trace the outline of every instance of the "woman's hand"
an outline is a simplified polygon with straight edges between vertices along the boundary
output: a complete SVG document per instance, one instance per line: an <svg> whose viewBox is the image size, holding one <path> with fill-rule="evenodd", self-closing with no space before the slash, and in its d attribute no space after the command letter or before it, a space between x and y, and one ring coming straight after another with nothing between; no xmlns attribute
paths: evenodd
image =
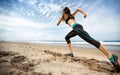
<svg viewBox="0 0 120 75"><path fill-rule="evenodd" d="M58 26L59 26L59 23L55 24Z"/></svg>
<svg viewBox="0 0 120 75"><path fill-rule="evenodd" d="M84 14L83 17L86 18L87 16L87 14Z"/></svg>

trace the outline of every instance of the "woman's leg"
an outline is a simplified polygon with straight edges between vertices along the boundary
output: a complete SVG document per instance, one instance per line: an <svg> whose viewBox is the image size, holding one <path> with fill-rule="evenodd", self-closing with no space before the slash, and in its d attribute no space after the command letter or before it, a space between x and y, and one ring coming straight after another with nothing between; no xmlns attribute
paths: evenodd
<svg viewBox="0 0 120 75"><path fill-rule="evenodd" d="M112 54L101 44L100 45L99 50L100 50L105 54L108 59L110 58Z"/></svg>
<svg viewBox="0 0 120 75"><path fill-rule="evenodd" d="M90 43L96 47L100 50L105 54L107 58L110 58L112 54L99 42L92 38L87 32L80 28L77 28L76 31L77 34L83 39L89 43Z"/></svg>
<svg viewBox="0 0 120 75"><path fill-rule="evenodd" d="M73 52L72 46L70 42L68 45L68 50L69 48L70 52Z"/></svg>
<svg viewBox="0 0 120 75"><path fill-rule="evenodd" d="M104 46L100 44L101 43L97 41L90 37L90 35L85 31L84 31L82 27L77 27L74 29L77 34L83 39L89 43L93 44L93 45L103 52L113 65L116 71L116 72L120 72L120 66L118 62L118 57L116 55L112 54L106 49L105 48Z"/></svg>
<svg viewBox="0 0 120 75"><path fill-rule="evenodd" d="M70 51L71 54L73 50L72 51L72 47L70 39L71 38L77 35L74 31L73 29L72 31L68 33L65 37L65 39L68 45L68 48Z"/></svg>
<svg viewBox="0 0 120 75"><path fill-rule="evenodd" d="M103 45L100 45L99 49L104 53L113 65L115 69L116 72L120 72L120 66L118 62L118 57L116 55L112 54L106 49L105 48Z"/></svg>

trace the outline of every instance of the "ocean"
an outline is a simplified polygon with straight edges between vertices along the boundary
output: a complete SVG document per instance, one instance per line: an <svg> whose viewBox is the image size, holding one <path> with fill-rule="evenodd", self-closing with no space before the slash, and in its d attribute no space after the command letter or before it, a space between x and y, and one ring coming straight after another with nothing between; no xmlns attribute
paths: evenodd
<svg viewBox="0 0 120 75"><path fill-rule="evenodd" d="M106 48L109 50L120 50L120 42L115 41L109 42L111 41L107 42L109 41L105 42L106 41L102 42L104 41L101 42L105 47ZM31 41L32 43L36 43L47 44L52 45L63 46L67 46L67 43L63 41ZM92 45L86 42L71 42L73 47L77 47L86 48L97 48Z"/></svg>

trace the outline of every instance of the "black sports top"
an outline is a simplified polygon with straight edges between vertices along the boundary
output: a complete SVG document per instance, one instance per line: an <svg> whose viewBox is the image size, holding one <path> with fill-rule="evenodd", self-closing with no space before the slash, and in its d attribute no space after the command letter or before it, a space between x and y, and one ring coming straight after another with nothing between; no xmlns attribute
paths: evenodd
<svg viewBox="0 0 120 75"><path fill-rule="evenodd" d="M69 23L67 22L71 19L75 19L74 18L72 15L68 15L68 17L65 21L67 25Z"/></svg>

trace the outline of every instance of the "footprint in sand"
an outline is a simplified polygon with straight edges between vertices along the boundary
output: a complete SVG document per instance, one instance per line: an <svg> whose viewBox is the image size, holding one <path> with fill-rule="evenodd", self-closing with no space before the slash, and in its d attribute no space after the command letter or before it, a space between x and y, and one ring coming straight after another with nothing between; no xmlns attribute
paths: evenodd
<svg viewBox="0 0 120 75"><path fill-rule="evenodd" d="M2 57L15 55L16 53L5 51L0 51L0 59Z"/></svg>
<svg viewBox="0 0 120 75"><path fill-rule="evenodd" d="M28 58L24 56L16 56L12 58L10 62L12 66L13 66L20 69L25 71L26 72L33 70L32 67L34 67L34 64L31 62L29 62Z"/></svg>

